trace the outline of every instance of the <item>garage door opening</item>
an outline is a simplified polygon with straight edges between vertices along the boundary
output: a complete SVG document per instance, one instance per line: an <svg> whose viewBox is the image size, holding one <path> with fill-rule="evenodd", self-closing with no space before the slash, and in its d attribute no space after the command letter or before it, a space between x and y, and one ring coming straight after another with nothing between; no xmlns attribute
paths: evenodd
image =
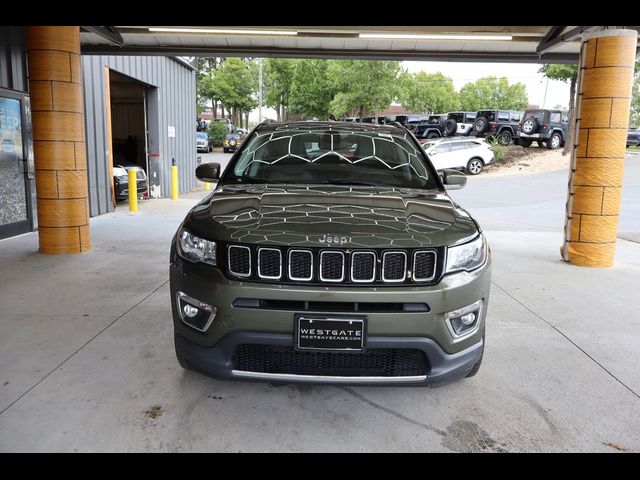
<svg viewBox="0 0 640 480"><path fill-rule="evenodd" d="M111 142L111 146L113 166L113 182L115 201L126 201L128 197L128 170L136 170L138 198L149 199L149 182L147 102L148 89L147 85L110 69L109 75Z"/></svg>

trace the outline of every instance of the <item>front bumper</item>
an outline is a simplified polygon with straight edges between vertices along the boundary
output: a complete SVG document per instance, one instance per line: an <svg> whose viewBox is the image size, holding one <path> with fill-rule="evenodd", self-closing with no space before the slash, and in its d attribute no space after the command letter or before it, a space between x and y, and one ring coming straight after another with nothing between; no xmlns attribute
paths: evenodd
<svg viewBox="0 0 640 480"><path fill-rule="evenodd" d="M186 262L173 254L170 270L170 285L176 353L194 369L215 378L294 383L424 385L445 384L465 376L481 357L484 345L483 338L490 286L490 254L485 266L473 272L463 272L443 277L439 283L431 286L373 287L334 287L255 283L229 280L216 268L208 265ZM319 300L329 302L367 302L428 303L430 311L426 312L367 312L367 332L366 349L415 349L423 351L428 361L428 369L425 375L388 377L300 375L264 373L241 371L234 368L233 354L236 346L246 344L294 346L294 317L297 311L233 307L236 298L249 298L270 300ZM178 314L176 295L178 290L199 301L218 307L215 318L206 332L200 332L183 323ZM475 303L479 298L484 300L478 327L472 335L454 340L444 320L445 313ZM304 313L327 314L345 312L305 311Z"/></svg>

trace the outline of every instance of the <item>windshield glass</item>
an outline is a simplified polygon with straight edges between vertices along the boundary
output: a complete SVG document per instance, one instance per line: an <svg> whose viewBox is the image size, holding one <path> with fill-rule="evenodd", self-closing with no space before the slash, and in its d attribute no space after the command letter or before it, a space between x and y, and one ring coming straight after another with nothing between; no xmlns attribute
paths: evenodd
<svg viewBox="0 0 640 480"><path fill-rule="evenodd" d="M197 132L196 135L196 139L199 140L207 140L208 136L207 137L207 133L201 132Z"/></svg>
<svg viewBox="0 0 640 480"><path fill-rule="evenodd" d="M408 134L392 134L379 132L339 130L328 127L314 129L279 131L257 133L252 136L241 154L230 166L222 181L247 183L326 184L384 186L425 189L438 187L422 151L413 143Z"/></svg>

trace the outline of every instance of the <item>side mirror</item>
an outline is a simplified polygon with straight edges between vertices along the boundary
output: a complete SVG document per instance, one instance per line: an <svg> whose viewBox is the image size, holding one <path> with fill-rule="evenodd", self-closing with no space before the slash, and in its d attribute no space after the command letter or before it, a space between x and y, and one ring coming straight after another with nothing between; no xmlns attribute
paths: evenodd
<svg viewBox="0 0 640 480"><path fill-rule="evenodd" d="M446 189L449 190L453 190L462 189L466 185L467 181L466 175L458 171L450 169L444 169L442 172L441 177Z"/></svg>
<svg viewBox="0 0 640 480"><path fill-rule="evenodd" d="M214 182L218 180L220 175L220 164L216 163L206 163L198 166L195 171L196 177L200 180L204 182Z"/></svg>

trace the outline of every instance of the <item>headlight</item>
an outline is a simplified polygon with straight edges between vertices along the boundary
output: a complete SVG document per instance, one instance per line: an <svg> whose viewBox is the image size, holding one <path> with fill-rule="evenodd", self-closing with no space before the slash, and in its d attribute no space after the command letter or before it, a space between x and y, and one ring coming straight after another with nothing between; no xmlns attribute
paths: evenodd
<svg viewBox="0 0 640 480"><path fill-rule="evenodd" d="M487 255L487 245L484 236L480 235L474 240L468 243L461 245L447 248L447 257L445 273L449 273L462 270L471 271L480 267L485 263Z"/></svg>
<svg viewBox="0 0 640 480"><path fill-rule="evenodd" d="M216 265L216 244L215 242L203 239L192 234L185 230L182 230L179 234L177 245L177 253L183 258L190 261L207 263L211 265Z"/></svg>

